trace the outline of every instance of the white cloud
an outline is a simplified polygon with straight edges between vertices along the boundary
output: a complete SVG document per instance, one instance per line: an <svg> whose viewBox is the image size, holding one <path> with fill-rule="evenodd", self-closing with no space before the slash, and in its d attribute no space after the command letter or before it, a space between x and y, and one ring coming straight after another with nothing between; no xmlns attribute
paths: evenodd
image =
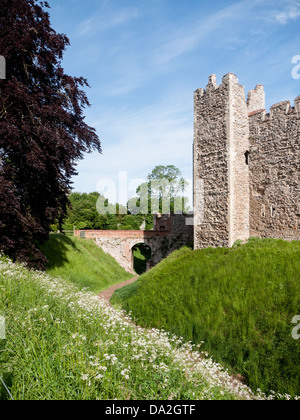
<svg viewBox="0 0 300 420"><path fill-rule="evenodd" d="M112 83L106 85L105 94L109 96L125 95L145 85L158 76L175 70L184 65L183 55L199 49L202 44L205 49L210 40L210 36L215 35L217 32L222 33L228 37L230 31L234 34L231 36L235 39L237 35L238 27L243 26L242 22L255 7L256 1L243 0L222 8L216 12L204 17L201 15L190 15L186 18L178 26L178 21L167 21L162 25L152 27L151 37L144 38L142 43L139 39L131 39L130 47L126 44L122 43L122 40L118 41L119 48L114 55L113 64L116 71L116 76ZM173 60L180 58L175 64Z"/></svg>
<svg viewBox="0 0 300 420"><path fill-rule="evenodd" d="M300 9L298 10L292 10L288 12L283 12L275 16L275 19L280 23L284 25L288 23L291 20L296 20L299 16L300 18Z"/></svg>
<svg viewBox="0 0 300 420"><path fill-rule="evenodd" d="M249 2L248 0L243 0L227 6L212 14L207 16L193 16L191 21L188 22L180 28L176 27L170 30L161 46L154 52L154 61L156 66L162 67L169 64L174 59L194 50L203 42L210 42L210 36L215 34L218 30L220 34L226 26L226 32L233 29L235 32L237 27L239 27L243 19L245 19L256 5L256 1Z"/></svg>
<svg viewBox="0 0 300 420"><path fill-rule="evenodd" d="M85 20L78 25L76 32L76 37L89 36L94 35L99 32L103 32L114 27L131 22L134 19L138 18L139 14L137 8L125 8L117 11L115 10L112 12L103 12L102 7L98 13L94 14L91 18Z"/></svg>
<svg viewBox="0 0 300 420"><path fill-rule="evenodd" d="M291 21L296 20L300 17L300 2L298 1L293 0L289 0L283 3L285 4L283 5L284 9L279 12L279 11L274 12L274 20L283 25L285 25Z"/></svg>

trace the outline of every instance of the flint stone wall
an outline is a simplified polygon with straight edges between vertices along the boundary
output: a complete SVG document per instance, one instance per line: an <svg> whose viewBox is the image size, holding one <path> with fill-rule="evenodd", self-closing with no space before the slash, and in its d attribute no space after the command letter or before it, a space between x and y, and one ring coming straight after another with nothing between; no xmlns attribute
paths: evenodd
<svg viewBox="0 0 300 420"><path fill-rule="evenodd" d="M236 76L232 74L225 75L220 86L217 85L215 75L210 76L206 90L202 89L197 90L194 95L195 118L194 127L194 209L195 215L194 238L195 248L205 248L209 246L232 246L236 240L246 240L250 236L280 238L288 240L300 240L300 179L300 97L296 98L294 107L287 101L272 106L269 115L265 109L265 93L262 85L257 85L255 89L250 91L246 100L244 87L239 84Z"/></svg>
<svg viewBox="0 0 300 420"><path fill-rule="evenodd" d="M264 110L252 113L249 117L250 131L250 160L249 164L250 170L250 236L282 238L288 240L300 240L300 234L300 127L300 97L297 97L294 109L289 101L279 103L272 106L269 114Z"/></svg>

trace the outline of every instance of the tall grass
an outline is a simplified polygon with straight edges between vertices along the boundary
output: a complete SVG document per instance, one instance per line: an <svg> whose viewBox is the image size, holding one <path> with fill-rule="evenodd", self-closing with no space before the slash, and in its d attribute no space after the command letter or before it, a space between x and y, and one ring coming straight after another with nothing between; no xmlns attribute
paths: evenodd
<svg viewBox="0 0 300 420"><path fill-rule="evenodd" d="M0 312L6 319L6 340L0 351L0 374L7 384L14 399L19 400L65 400L118 399L168 400L253 398L252 392L246 387L234 382L220 365L214 363L190 343L184 343L181 338L154 329L146 330L133 326L130 319L125 313L113 309L104 301L100 301L93 293L80 290L76 285L62 279L56 279L43 273L28 271L22 266L0 257ZM0 396L5 399L10 397L0 385Z"/></svg>
<svg viewBox="0 0 300 420"><path fill-rule="evenodd" d="M300 243L277 240L259 240L251 239L248 244L236 246L231 249L222 248L193 251L186 249L176 252L152 270L141 277L138 282L116 292L111 302L121 303L125 310L130 311L140 325L161 328L197 343L204 342L203 348L219 362L225 364L230 370L243 375L252 389L260 388L265 392L273 391L293 395L300 395L300 341L295 341L292 337L292 318L300 313Z"/></svg>
<svg viewBox="0 0 300 420"><path fill-rule="evenodd" d="M132 275L128 273L118 264L114 258L107 254L91 240L85 240L78 238L70 237L60 234L51 234L47 243L40 248L49 261L47 268L47 273L55 277L61 277L65 279L70 280L82 288L87 288L91 291L97 293L110 287L110 286L130 279Z"/></svg>

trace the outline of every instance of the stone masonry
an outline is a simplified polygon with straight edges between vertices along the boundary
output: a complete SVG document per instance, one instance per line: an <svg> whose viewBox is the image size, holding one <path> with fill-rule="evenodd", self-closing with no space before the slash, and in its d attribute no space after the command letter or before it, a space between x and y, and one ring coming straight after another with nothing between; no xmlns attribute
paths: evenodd
<svg viewBox="0 0 300 420"><path fill-rule="evenodd" d="M231 246L238 240L247 240L250 236L300 240L300 235L300 111L300 96L296 98L294 107L287 101L272 106L269 114L265 108L265 93L262 85L258 85L250 92L246 101L245 91L234 74L228 74L222 79L222 84L218 87L215 75L210 76L206 90L202 89L197 90L194 95L195 118L194 129L194 210L195 214L194 241L195 249L208 247ZM199 192L199 179L202 183L204 195Z"/></svg>
<svg viewBox="0 0 300 420"><path fill-rule="evenodd" d="M193 241L193 226L185 222L193 215L175 214L168 214L164 215L158 214L154 214L153 219L154 225L154 229L150 231L138 230L87 230L85 231L75 230L74 235L86 239L93 239L99 247L116 259L117 262L127 271L134 274L133 263L133 248L139 244L145 244L151 248L151 259L148 263L148 268L153 267L173 251Z"/></svg>

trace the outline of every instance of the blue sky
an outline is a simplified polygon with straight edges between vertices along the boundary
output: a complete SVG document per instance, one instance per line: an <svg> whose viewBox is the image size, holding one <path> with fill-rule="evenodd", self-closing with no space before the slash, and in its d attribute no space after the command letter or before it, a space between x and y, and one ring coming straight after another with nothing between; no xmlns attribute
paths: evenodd
<svg viewBox="0 0 300 420"><path fill-rule="evenodd" d="M193 93L196 89L207 86L208 75L216 73L219 84L225 74L231 72L236 74L247 92L259 83L265 85L267 109L274 103L284 100L294 100L300 93L300 79L293 79L291 73L294 66L291 59L296 55L300 55L300 0L243 0L239 1L163 0L49 0L52 26L55 30L68 36L71 43L64 56L63 66L67 74L87 77L91 88L87 91L92 107L86 110L86 121L96 129L102 144L103 154L93 153L87 156L77 165L79 175L73 178L74 190L84 192L96 191L101 179L111 179L118 183L119 171L127 171L132 195L138 180L143 180L156 165L174 165L180 168L186 179L192 179L193 105Z"/></svg>

